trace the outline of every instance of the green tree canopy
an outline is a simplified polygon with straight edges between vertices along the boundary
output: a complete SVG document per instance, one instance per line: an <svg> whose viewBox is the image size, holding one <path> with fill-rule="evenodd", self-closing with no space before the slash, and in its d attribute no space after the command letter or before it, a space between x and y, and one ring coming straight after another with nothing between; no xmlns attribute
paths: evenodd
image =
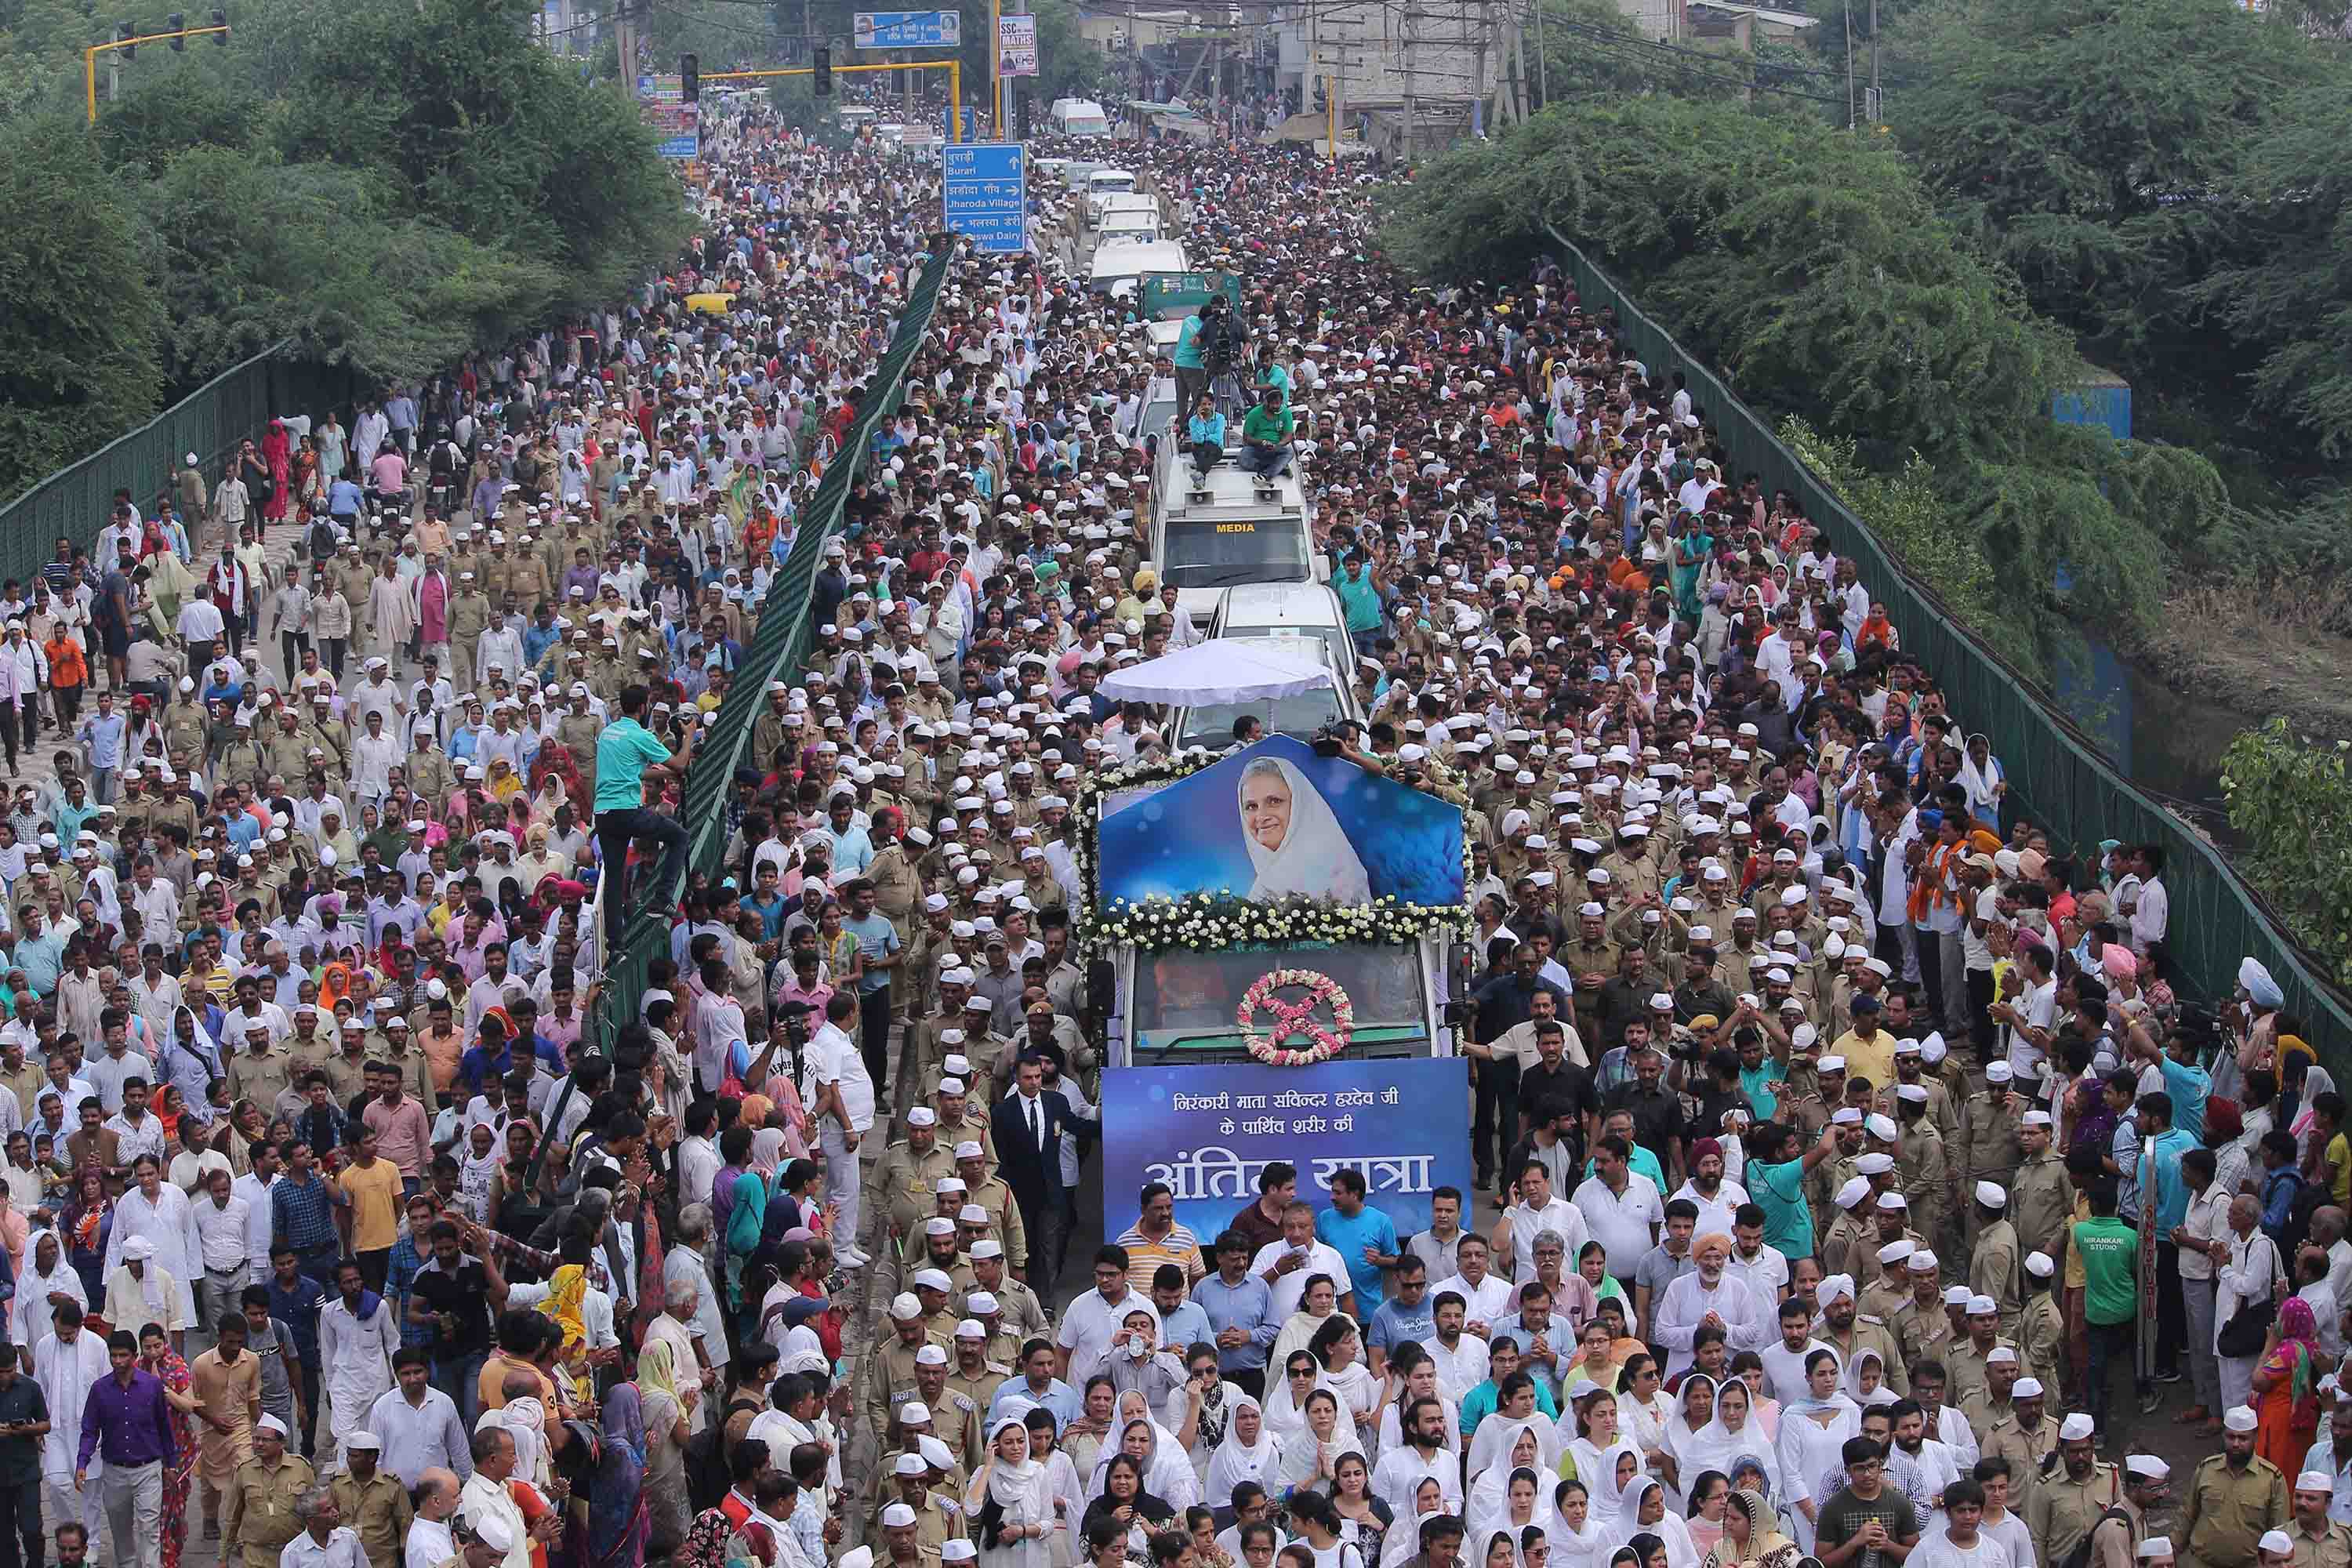
<svg viewBox="0 0 2352 1568"><path fill-rule="evenodd" d="M10 323L12 356L0 379L0 494L110 439L158 404L278 341L383 380L412 380L445 366L472 347L613 299L677 254L692 216L631 100L530 41L529 0L237 0L230 47L145 47L121 69L124 93L86 126L80 50L109 29L72 0L0 0L0 318Z"/></svg>
<svg viewBox="0 0 2352 1568"><path fill-rule="evenodd" d="M2053 425L2050 395L2083 370L2063 331L2031 309L2015 277L1937 210L1907 159L1883 138L1853 135L1802 110L1652 95L1627 100L1559 105L1499 142L1467 145L1425 165L1387 207L1382 241L1402 262L1427 276L1454 279L1518 276L1556 229L1607 265L1687 349L1715 365L1766 416L1799 415L1841 463L1849 494L1885 500L1896 492L1857 485L1860 464L1904 473L1900 497L1914 536L1963 530L1971 544L1916 564L1931 582L1948 564L1953 592L2003 620L1992 632L2011 654L2032 646L2034 624L2055 612L2054 582L2071 579L2067 610L2128 626L2154 611L2167 560L2231 519L2218 475L2196 453ZM1980 561L2000 574L2001 593L1982 593ZM1930 482L1938 520L1917 524Z"/></svg>

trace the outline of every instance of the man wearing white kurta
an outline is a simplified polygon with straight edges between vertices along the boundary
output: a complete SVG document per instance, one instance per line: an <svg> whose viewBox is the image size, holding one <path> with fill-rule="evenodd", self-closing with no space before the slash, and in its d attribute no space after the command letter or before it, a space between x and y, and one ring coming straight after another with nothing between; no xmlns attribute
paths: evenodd
<svg viewBox="0 0 2352 1568"><path fill-rule="evenodd" d="M1719 1233L1710 1233L1693 1247L1696 1271L1671 1281L1653 1312L1652 1337L1668 1350L1667 1375L1671 1377L1692 1364L1696 1332L1710 1321L1726 1331L1727 1351L1759 1350L1778 1337L1776 1319L1743 1283L1727 1276L1728 1241Z"/></svg>
<svg viewBox="0 0 2352 1568"><path fill-rule="evenodd" d="M190 1281L200 1275L201 1244L194 1228L193 1208L185 1192L163 1179L160 1168L141 1163L134 1184L119 1198L106 1251L103 1277L110 1279L123 1261L125 1245L134 1237L143 1237L154 1246L152 1261L172 1277L178 1295L180 1317L185 1321L195 1321L195 1308Z"/></svg>
<svg viewBox="0 0 2352 1568"><path fill-rule="evenodd" d="M74 1480L81 1438L80 1426L90 1389L112 1370L108 1351L101 1338L83 1326L80 1308L58 1309L49 1335L34 1347L33 1374L50 1408L50 1430L42 1440L43 1516L48 1521L79 1520L87 1529L93 1555L97 1551L103 1517L102 1459L93 1453L85 1487L78 1494Z"/></svg>
<svg viewBox="0 0 2352 1568"><path fill-rule="evenodd" d="M65 1259L57 1232L46 1229L36 1234L31 1247L32 1261L19 1276L11 1310L11 1341L19 1347L25 1367L31 1367L33 1348L53 1334L56 1297L61 1295L87 1312L88 1296L77 1272Z"/></svg>
<svg viewBox="0 0 2352 1568"><path fill-rule="evenodd" d="M376 1399L394 1385L391 1359L402 1341L387 1300L364 1288L356 1262L346 1260L337 1267L338 1293L320 1309L318 1328L322 1383L330 1405L335 1449L334 1460L322 1469L338 1470L343 1467L342 1449L350 1435L363 1428Z"/></svg>

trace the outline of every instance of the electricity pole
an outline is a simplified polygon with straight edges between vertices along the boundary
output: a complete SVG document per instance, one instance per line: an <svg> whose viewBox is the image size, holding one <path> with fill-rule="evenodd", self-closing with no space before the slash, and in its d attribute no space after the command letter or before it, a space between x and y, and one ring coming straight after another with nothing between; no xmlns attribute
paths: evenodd
<svg viewBox="0 0 2352 1568"><path fill-rule="evenodd" d="M1870 45L1869 55L1870 84L1867 102L1869 118L1874 127L1883 118L1879 68L1879 34L1877 0L1870 0Z"/></svg>

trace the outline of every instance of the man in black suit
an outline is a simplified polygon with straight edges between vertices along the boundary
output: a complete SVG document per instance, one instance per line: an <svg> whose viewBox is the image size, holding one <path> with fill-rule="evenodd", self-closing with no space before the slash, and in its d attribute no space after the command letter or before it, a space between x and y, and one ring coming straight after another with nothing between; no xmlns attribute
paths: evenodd
<svg viewBox="0 0 2352 1568"><path fill-rule="evenodd" d="M1023 1056L1016 1066L1014 1090L994 1107L990 1124L999 1160L999 1173L1009 1186L1021 1211L1027 1239L1026 1281L1041 1302L1050 1303L1067 1218L1061 1163L1061 1135L1076 1121L1066 1098L1044 1089L1045 1057L1034 1052Z"/></svg>

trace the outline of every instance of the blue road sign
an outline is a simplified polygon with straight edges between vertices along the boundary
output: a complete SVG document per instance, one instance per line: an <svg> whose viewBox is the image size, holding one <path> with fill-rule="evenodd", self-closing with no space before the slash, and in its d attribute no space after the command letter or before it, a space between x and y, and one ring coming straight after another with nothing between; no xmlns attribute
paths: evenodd
<svg viewBox="0 0 2352 1568"><path fill-rule="evenodd" d="M929 11L854 13L853 43L859 49L958 48L961 45L961 14L957 10Z"/></svg>
<svg viewBox="0 0 2352 1568"><path fill-rule="evenodd" d="M950 231L970 238L979 251L991 254L1019 254L1026 249L1025 149L1019 142L955 143L942 148L945 225Z"/></svg>

